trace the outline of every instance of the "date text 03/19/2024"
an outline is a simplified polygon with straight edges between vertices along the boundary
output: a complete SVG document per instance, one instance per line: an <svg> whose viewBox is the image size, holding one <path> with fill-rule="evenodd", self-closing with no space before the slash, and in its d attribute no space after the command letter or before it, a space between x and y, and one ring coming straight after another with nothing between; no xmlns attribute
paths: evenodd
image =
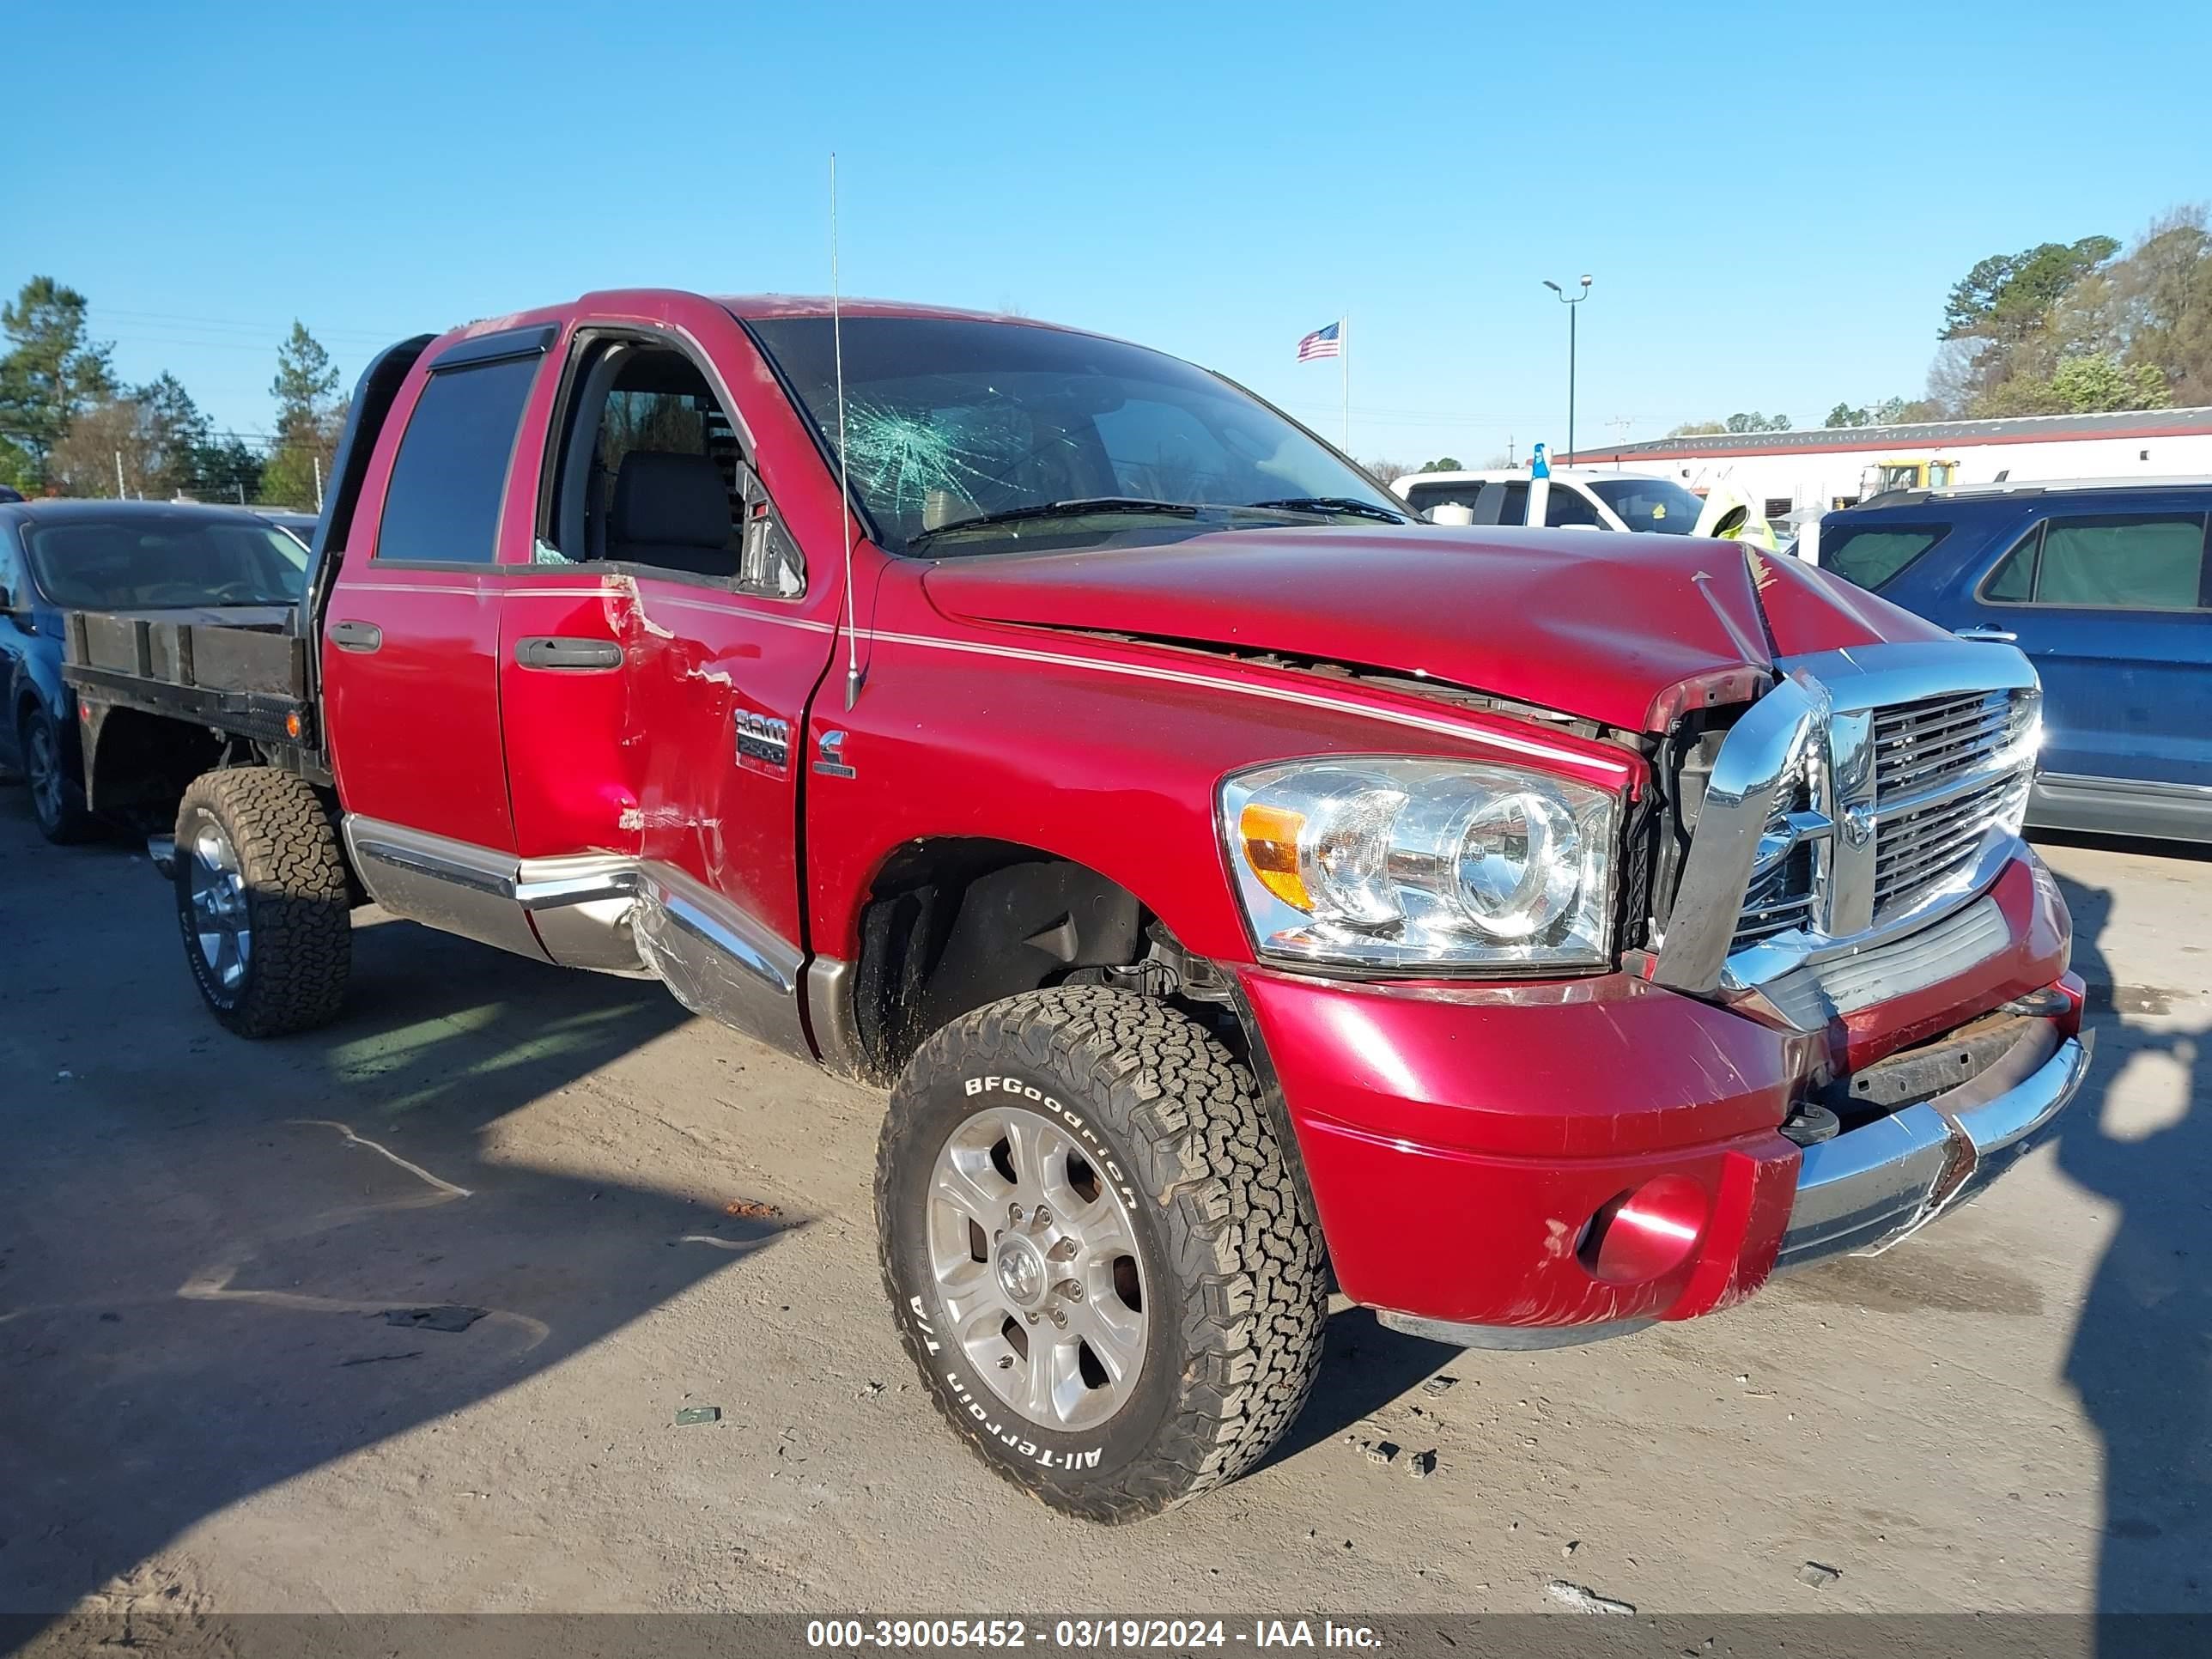
<svg viewBox="0 0 2212 1659"><path fill-rule="evenodd" d="M811 1620L805 1629L809 1648L913 1650L1036 1648L1066 1651L1188 1650L1203 1648L1328 1648L1368 1651L1382 1646L1382 1634L1370 1626L1297 1619L1254 1619L1246 1628L1221 1619L1060 1618L1048 1624L1025 1619L932 1619Z"/></svg>

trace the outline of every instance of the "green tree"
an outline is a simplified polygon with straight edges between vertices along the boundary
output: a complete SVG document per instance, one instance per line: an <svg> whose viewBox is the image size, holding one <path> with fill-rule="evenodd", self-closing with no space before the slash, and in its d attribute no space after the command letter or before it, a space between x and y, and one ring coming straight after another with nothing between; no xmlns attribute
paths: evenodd
<svg viewBox="0 0 2212 1659"><path fill-rule="evenodd" d="M1732 413L1724 422L1725 431L1733 434L1743 434L1789 431L1792 428L1789 417L1779 414L1769 416L1757 411Z"/></svg>
<svg viewBox="0 0 2212 1659"><path fill-rule="evenodd" d="M2212 232L2204 207L2191 205L2161 216L2111 273L2114 312L2102 344L2120 349L2128 363L2154 365L2163 372L2174 402L2190 405L2212 404Z"/></svg>
<svg viewBox="0 0 2212 1659"><path fill-rule="evenodd" d="M2114 356L2078 356L2063 360L2047 378L2016 377L2001 383L1976 401L1972 412L1981 418L2033 415L2112 412L2167 407L2172 395L2163 370L2150 363L2125 364Z"/></svg>
<svg viewBox="0 0 2212 1659"><path fill-rule="evenodd" d="M2050 244L1977 267L1954 292L1929 387L1945 410L1976 417L2109 411L2212 402L2212 227L2203 205L2190 205L2161 215L2123 254L2111 237L2093 237L2066 246Z"/></svg>
<svg viewBox="0 0 2212 1659"><path fill-rule="evenodd" d="M335 401L339 377L325 350L296 318L287 337L277 349L277 372L270 389L277 406L276 433L281 444L311 442L319 437Z"/></svg>
<svg viewBox="0 0 2212 1659"><path fill-rule="evenodd" d="M1869 411L1871 425L1888 425L1927 422L1942 418L1943 411L1939 404L1926 398L1908 400L1899 397L1892 397L1872 407Z"/></svg>
<svg viewBox="0 0 2212 1659"><path fill-rule="evenodd" d="M182 384L166 371L151 382L80 410L46 457L45 477L74 496L164 500L201 492L200 477L212 441L208 422Z"/></svg>
<svg viewBox="0 0 2212 1659"><path fill-rule="evenodd" d="M1419 471L1425 473L1457 471L1466 470L1457 457L1445 456L1425 463Z"/></svg>
<svg viewBox="0 0 2212 1659"><path fill-rule="evenodd" d="M202 499L213 501L246 503L261 500L264 461L260 453L232 434L211 440L198 449L193 459L194 476L190 489Z"/></svg>
<svg viewBox="0 0 2212 1659"><path fill-rule="evenodd" d="M1985 337L2001 342L2019 341L2042 325L2059 301L2084 277L2102 266L2118 252L2121 244L2111 236L2092 235L2066 246L2050 241L2009 256L1992 256L1979 262L1950 290L1939 338Z"/></svg>
<svg viewBox="0 0 2212 1659"><path fill-rule="evenodd" d="M74 498L109 498L144 494L145 473L141 409L129 398L114 398L76 411L69 425L48 449L42 461L43 481Z"/></svg>
<svg viewBox="0 0 2212 1659"><path fill-rule="evenodd" d="M147 446L147 469L151 485L147 493L167 498L196 491L202 456L211 441L209 422L185 387L167 370L154 380L137 388L131 397L143 412L143 428Z"/></svg>
<svg viewBox="0 0 2212 1659"><path fill-rule="evenodd" d="M1840 402L1832 409L1823 423L1827 428L1905 424L1940 419L1943 412L1940 404L1929 399L1909 400L1893 396L1870 405L1855 406Z"/></svg>
<svg viewBox="0 0 2212 1659"><path fill-rule="evenodd" d="M29 493L37 484L39 470L36 459L27 450L8 438L0 437L0 484L6 484L22 493Z"/></svg>
<svg viewBox="0 0 2212 1659"><path fill-rule="evenodd" d="M1685 422L1670 428L1665 436L1675 437L1723 434L1730 429L1726 423L1719 421Z"/></svg>
<svg viewBox="0 0 2212 1659"><path fill-rule="evenodd" d="M340 377L327 352L297 319L277 351L277 372L270 389L276 404L276 443L259 476L258 498L264 502L313 508L319 507L318 480L329 475L344 408L337 395Z"/></svg>
<svg viewBox="0 0 2212 1659"><path fill-rule="evenodd" d="M36 276L24 284L14 302L0 308L0 326L11 347L0 360L0 438L42 471L46 457L80 411L114 394L109 346L86 339L87 299L47 276Z"/></svg>
<svg viewBox="0 0 2212 1659"><path fill-rule="evenodd" d="M255 501L264 505L320 510L314 449L306 445L284 445L272 451L261 468L254 495ZM323 475L327 477L326 465Z"/></svg>

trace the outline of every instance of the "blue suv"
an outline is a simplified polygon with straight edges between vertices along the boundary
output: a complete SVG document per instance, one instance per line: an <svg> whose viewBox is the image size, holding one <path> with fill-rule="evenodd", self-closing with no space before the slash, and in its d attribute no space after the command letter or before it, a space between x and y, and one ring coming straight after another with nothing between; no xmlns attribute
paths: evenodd
<svg viewBox="0 0 2212 1659"><path fill-rule="evenodd" d="M2031 825L2212 842L2212 560L2207 551L2212 481L2147 483L2019 483L1895 493L1822 519L1814 554L1820 565L1966 638L2014 642L2033 660L2045 687L2042 770L2028 809Z"/></svg>

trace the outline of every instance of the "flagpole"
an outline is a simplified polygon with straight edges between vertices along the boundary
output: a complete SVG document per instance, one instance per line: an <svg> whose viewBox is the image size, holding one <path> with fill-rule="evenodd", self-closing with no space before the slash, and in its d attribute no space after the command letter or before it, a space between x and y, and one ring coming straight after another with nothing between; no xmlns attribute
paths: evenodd
<svg viewBox="0 0 2212 1659"><path fill-rule="evenodd" d="M1340 353L1341 374L1341 447L1346 453L1349 453L1348 426L1349 419L1349 315L1347 312L1342 319L1340 328Z"/></svg>

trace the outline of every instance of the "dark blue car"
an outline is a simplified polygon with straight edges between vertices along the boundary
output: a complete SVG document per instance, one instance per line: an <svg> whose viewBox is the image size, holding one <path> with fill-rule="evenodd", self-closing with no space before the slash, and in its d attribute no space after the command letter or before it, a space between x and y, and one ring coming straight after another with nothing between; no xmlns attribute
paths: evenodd
<svg viewBox="0 0 2212 1659"><path fill-rule="evenodd" d="M62 609L134 611L290 604L304 586L307 550L297 540L249 512L183 504L47 500L0 504L0 763L26 775L39 827L52 842L80 841L95 827L87 811L73 699L62 681Z"/></svg>
<svg viewBox="0 0 2212 1659"><path fill-rule="evenodd" d="M2212 842L2212 557L2207 556L2212 481L2158 483L1996 485L1891 495L1823 519L1816 541L1819 564L1966 638L2014 642L2032 659L2044 685L2043 769L2029 808L2030 823L2054 828Z"/></svg>

